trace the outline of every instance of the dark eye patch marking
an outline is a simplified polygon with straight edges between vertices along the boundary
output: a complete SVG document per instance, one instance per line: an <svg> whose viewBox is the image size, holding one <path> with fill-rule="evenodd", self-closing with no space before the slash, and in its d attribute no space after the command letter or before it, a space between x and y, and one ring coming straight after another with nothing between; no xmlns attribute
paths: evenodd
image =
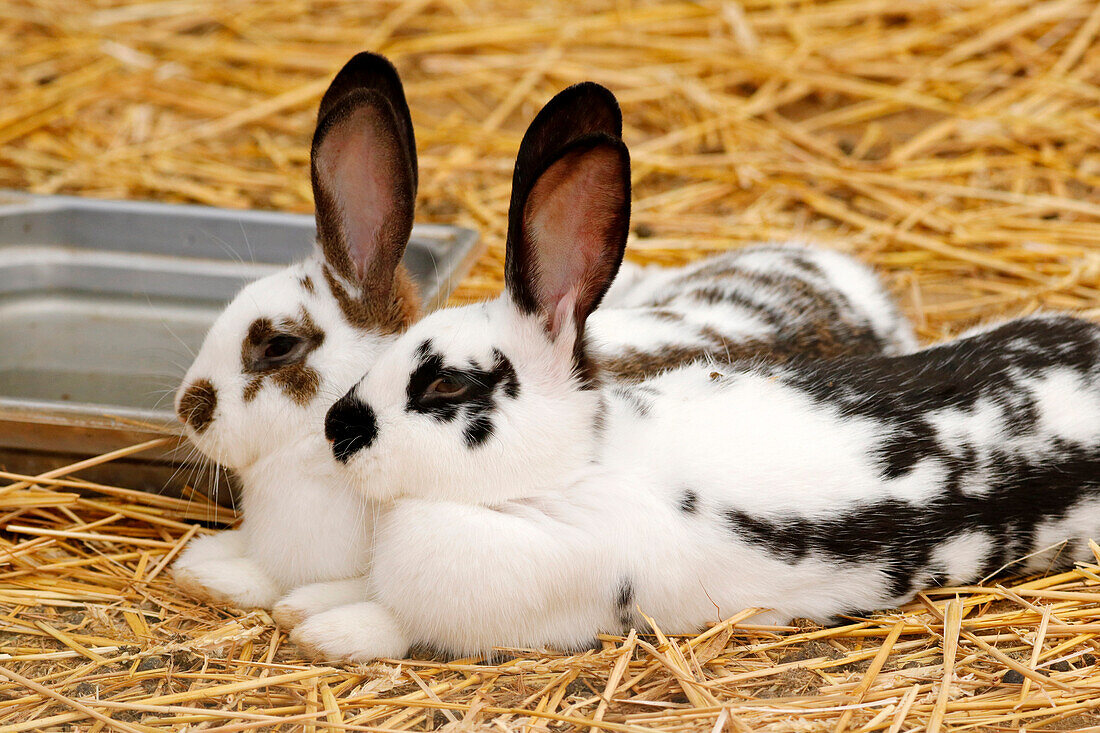
<svg viewBox="0 0 1100 733"><path fill-rule="evenodd" d="M180 399L178 411L179 418L198 433L205 431L213 421L217 403L217 390L209 379L198 379L184 393Z"/></svg>
<svg viewBox="0 0 1100 733"><path fill-rule="evenodd" d="M311 401L320 388L320 376L317 370L305 364L306 357L323 343L325 335L303 306L297 318L285 318L276 323L268 318L258 318L250 325L242 345L242 363L244 372L250 376L243 390L243 402L251 402L259 393L264 384L270 381L277 385L295 404L304 405ZM298 353L292 361L268 366L257 355L271 340L282 336L292 337L298 344Z"/></svg>
<svg viewBox="0 0 1100 733"><path fill-rule="evenodd" d="M447 367L442 355L435 351L429 339L418 345L415 355L419 363L409 378L406 410L432 416L443 422L450 422L462 416L465 421L462 434L468 447L483 445L492 436L494 428L493 416L498 407L497 398L498 391L510 399L518 398L520 391L518 377L510 360L498 349L493 350L493 363L488 370L475 364L463 367ZM429 387L439 378L445 378L466 388L453 399L441 398L428 399L425 394Z"/></svg>

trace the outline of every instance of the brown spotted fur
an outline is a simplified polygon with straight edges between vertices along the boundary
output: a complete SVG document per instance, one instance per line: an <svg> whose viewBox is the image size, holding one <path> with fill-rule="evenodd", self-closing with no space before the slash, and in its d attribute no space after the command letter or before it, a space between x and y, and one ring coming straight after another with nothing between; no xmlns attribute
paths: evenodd
<svg viewBox="0 0 1100 733"><path fill-rule="evenodd" d="M378 297L372 293L369 297L363 297L348 290L328 265L323 270L326 283L338 304L346 320L356 329L390 335L403 332L420 317L420 301L416 287L404 265L398 265L394 275L390 298Z"/></svg>
<svg viewBox="0 0 1100 733"><path fill-rule="evenodd" d="M277 325L267 318L257 318L250 326L242 345L242 361L244 372L251 375L244 389L243 398L246 403L254 399L265 382L269 380L281 388L288 397L298 405L305 405L315 396L320 386L320 376L316 370L305 363L304 358L298 362L267 369L258 370L251 365L251 354L262 344L273 336L284 334L294 335L305 340L311 345L307 354L322 344L325 334L314 322L304 307L297 319L284 319Z"/></svg>
<svg viewBox="0 0 1100 733"><path fill-rule="evenodd" d="M779 335L769 339L730 340L712 327L699 328L695 334L695 343L665 346L658 350L648 351L628 347L601 359L601 368L617 380L639 381L666 370L708 359L721 364L752 362L778 363L799 359L828 359L843 356L882 353L882 340L865 321L852 315L850 304L842 293L825 285L825 276L817 266L792 254L788 259L793 268L822 281L820 285L791 274L747 270L727 261L719 261L673 283L668 297L655 299L649 312L653 317L669 321L684 320L678 312L663 308L685 296L712 305L727 302L741 306L774 327ZM753 291L781 297L769 298L767 306L742 299L738 293L723 286L733 282L750 283ZM815 314L811 320L806 318L807 313Z"/></svg>
<svg viewBox="0 0 1100 733"><path fill-rule="evenodd" d="M217 390L209 379L199 379L190 385L179 400L178 415L180 420L191 426L196 432L201 433L208 427L213 420L217 404Z"/></svg>

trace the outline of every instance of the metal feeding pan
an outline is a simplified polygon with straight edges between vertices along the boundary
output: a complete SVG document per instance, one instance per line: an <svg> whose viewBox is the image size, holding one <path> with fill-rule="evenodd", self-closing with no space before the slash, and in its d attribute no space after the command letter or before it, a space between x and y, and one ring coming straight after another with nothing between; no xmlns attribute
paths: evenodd
<svg viewBox="0 0 1100 733"><path fill-rule="evenodd" d="M0 192L0 464L10 470L35 474L178 431L172 410L172 392L216 316L242 286L308 254L315 234L313 216L141 202L117 202ZM441 304L478 255L477 232L441 225L416 225L404 260L429 307ZM172 449L149 451L80 474L91 480L171 493L180 487L166 485L188 451Z"/></svg>

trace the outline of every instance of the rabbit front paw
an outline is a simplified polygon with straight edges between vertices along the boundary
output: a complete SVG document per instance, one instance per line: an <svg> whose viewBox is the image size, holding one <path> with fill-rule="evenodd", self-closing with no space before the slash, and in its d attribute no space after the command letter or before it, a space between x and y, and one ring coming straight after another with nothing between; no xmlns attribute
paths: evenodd
<svg viewBox="0 0 1100 733"><path fill-rule="evenodd" d="M367 600L367 591L368 579L364 577L343 580L315 583L299 587L281 599L274 607L272 617L282 629L291 630L307 618L331 609Z"/></svg>
<svg viewBox="0 0 1100 733"><path fill-rule="evenodd" d="M361 602L330 609L309 617L296 626L290 634L290 640L296 644L303 655L311 660L329 662L366 662L381 658L401 658L407 655L409 646L396 620L390 612L379 604L371 602Z"/></svg>
<svg viewBox="0 0 1100 733"><path fill-rule="evenodd" d="M281 594L280 589L261 568L247 558L236 557L174 567L173 574L176 584L186 592L210 603L222 603L244 609L260 607L271 608Z"/></svg>

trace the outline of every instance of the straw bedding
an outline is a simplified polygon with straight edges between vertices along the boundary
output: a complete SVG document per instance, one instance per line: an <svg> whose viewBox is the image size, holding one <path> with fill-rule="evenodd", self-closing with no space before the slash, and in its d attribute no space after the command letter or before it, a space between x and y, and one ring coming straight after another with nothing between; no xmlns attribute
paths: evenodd
<svg viewBox="0 0 1100 733"><path fill-rule="evenodd" d="M774 0L574 3L525 0L282 0L165 0L132 4L104 0L8 0L0 6L0 188L308 211L307 147L317 100L335 69L364 47L389 54L405 77L422 158L418 219L478 227L489 248L454 298L481 298L499 290L511 164L525 125L552 93L582 78L603 82L621 97L634 164L633 259L671 264L759 239L802 239L854 253L882 271L927 341L946 337L980 321L1047 308L1100 313L1100 6L1096 0ZM1049 578L994 578L981 588L936 589L909 606L835 628L751 626L736 615L693 639L656 636L604 637L601 650L570 657L543 650L511 650L496 660L390 660L367 666L328 667L303 664L264 612L208 607L175 590L167 567L186 539L234 519L199 494L182 501L87 483L75 467L34 479L9 464L0 498L0 724L4 730L330 729L659 730L1100 730L1100 561Z"/></svg>

